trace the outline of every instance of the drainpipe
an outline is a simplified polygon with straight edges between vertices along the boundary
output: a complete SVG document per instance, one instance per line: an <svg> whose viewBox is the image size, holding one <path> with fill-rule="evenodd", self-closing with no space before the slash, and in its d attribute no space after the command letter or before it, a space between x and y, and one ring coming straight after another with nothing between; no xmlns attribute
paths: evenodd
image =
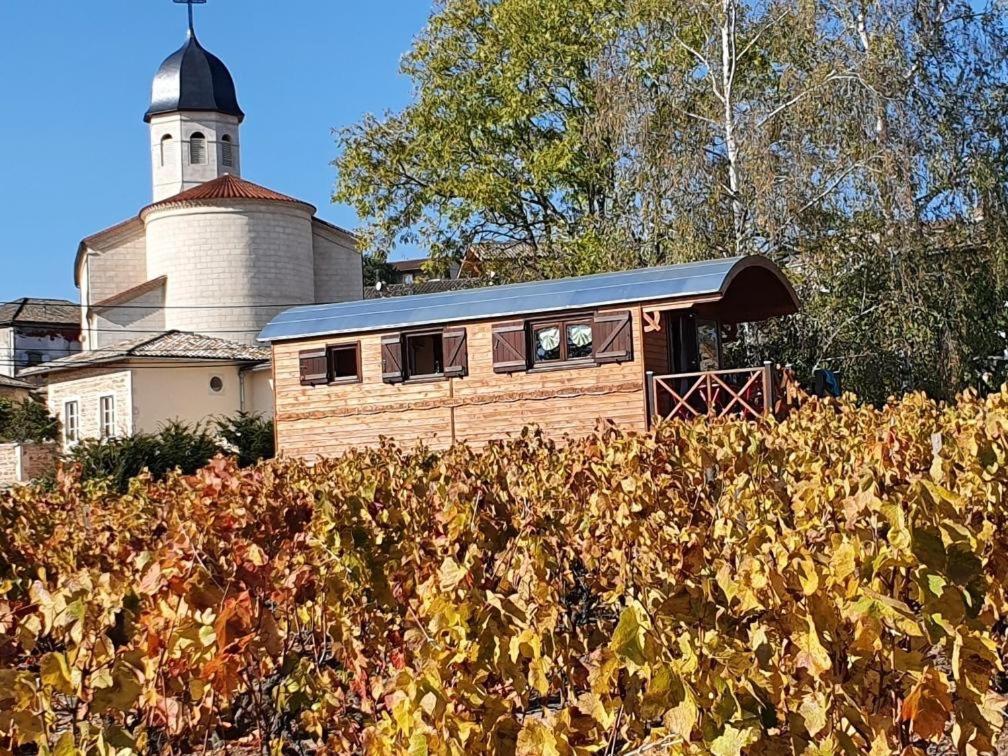
<svg viewBox="0 0 1008 756"><path fill-rule="evenodd" d="M239 411L244 413L246 404L246 385L245 380L246 374L252 367L245 365L239 367L238 375L239 379Z"/></svg>

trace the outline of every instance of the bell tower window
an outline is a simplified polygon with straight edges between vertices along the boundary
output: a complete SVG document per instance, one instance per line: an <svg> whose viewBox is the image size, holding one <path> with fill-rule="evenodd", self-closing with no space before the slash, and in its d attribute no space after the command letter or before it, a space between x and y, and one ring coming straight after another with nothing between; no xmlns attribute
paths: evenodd
<svg viewBox="0 0 1008 756"><path fill-rule="evenodd" d="M161 138L160 145L160 164L163 168L167 164L168 152L171 146L172 138L171 134L166 134Z"/></svg>
<svg viewBox="0 0 1008 756"><path fill-rule="evenodd" d="M197 165L206 163L206 138L201 132L194 132L190 138L190 165Z"/></svg>
<svg viewBox="0 0 1008 756"><path fill-rule="evenodd" d="M226 167L233 167L234 163L234 157L233 144L231 136L226 134L222 138L221 144L222 158L222 164Z"/></svg>

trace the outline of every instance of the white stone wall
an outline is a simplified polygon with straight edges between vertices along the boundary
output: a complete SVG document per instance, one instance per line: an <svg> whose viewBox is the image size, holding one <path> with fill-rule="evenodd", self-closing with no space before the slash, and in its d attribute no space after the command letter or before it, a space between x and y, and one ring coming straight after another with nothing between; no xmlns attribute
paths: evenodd
<svg viewBox="0 0 1008 756"><path fill-rule="evenodd" d="M65 406L68 401L78 401L78 426L81 439L100 437L99 398L110 394L115 400L116 436L130 436L134 431L133 419L134 411L132 376L130 370L118 368L105 372L100 369L51 374L47 388L47 403L50 413L60 419L61 427L65 429ZM61 443L65 448L64 437L61 434Z"/></svg>
<svg viewBox="0 0 1008 756"><path fill-rule="evenodd" d="M331 303L358 300L363 297L363 276L361 256L355 245L352 237L318 223L313 223L313 232L315 301L319 303Z"/></svg>
<svg viewBox="0 0 1008 756"><path fill-rule="evenodd" d="M241 176L239 125L237 117L217 113L179 112L152 117L150 125L153 201L159 201L227 173L237 176ZM190 141L193 133L202 133L206 141L206 158L203 164L191 164L190 159ZM233 166L224 166L224 156L220 141L226 135L232 139ZM165 135L172 137L167 142L163 142Z"/></svg>
<svg viewBox="0 0 1008 756"><path fill-rule="evenodd" d="M2 327L0 330L0 375L9 377L13 377L15 372L14 359L13 330L9 327Z"/></svg>
<svg viewBox="0 0 1008 756"><path fill-rule="evenodd" d="M139 363L133 369L134 432L157 432L167 421L178 420L190 424L201 424L220 416L234 416L241 408L241 390L238 367L232 364L210 364L178 368L178 363L164 365L160 369L148 363ZM218 376L224 385L218 393L211 389L211 379Z"/></svg>
<svg viewBox="0 0 1008 756"><path fill-rule="evenodd" d="M162 286L115 306L104 308L93 315L94 336L91 342L91 348L102 348L120 341L153 336L158 332L165 330L165 292Z"/></svg>
<svg viewBox="0 0 1008 756"><path fill-rule="evenodd" d="M138 223L130 231L119 238L103 244L102 249L87 249L81 262L79 274L82 308L82 329L86 336L84 346L85 350L95 348L95 341L101 341L94 322L87 322L87 306L97 303L148 281L147 270L146 238L142 224Z"/></svg>
<svg viewBox="0 0 1008 756"><path fill-rule="evenodd" d="M315 302L313 238L310 207L302 205L251 201L221 201L197 205L156 208L145 212L149 277L167 275L165 327L215 336L253 345L260 330L274 315L292 305Z"/></svg>
<svg viewBox="0 0 1008 756"><path fill-rule="evenodd" d="M12 353L16 372L36 363L39 357L43 363L81 351L80 333L76 328L62 329L37 326L25 326L12 329Z"/></svg>

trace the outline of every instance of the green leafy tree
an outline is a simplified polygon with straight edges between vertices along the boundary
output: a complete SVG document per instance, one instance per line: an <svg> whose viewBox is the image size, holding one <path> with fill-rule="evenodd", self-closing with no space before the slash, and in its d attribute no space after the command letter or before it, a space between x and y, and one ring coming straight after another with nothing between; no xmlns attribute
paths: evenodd
<svg viewBox="0 0 1008 756"><path fill-rule="evenodd" d="M375 250L423 240L436 260L456 259L475 246L485 252L505 246L520 253L502 256L496 269L505 279L567 275L742 253L765 253L788 267L806 307L801 317L746 330L735 356L740 360L792 360L805 375L818 366L841 370L846 385L873 399L918 386L942 397L981 381L1004 351L1005 221L1008 12L999 5L967 2L739 0L624 1L442 0L402 66L417 90L414 102L398 113L369 118L342 132L337 200L350 202L365 220L364 239Z"/></svg>
<svg viewBox="0 0 1008 756"><path fill-rule="evenodd" d="M54 440L59 436L60 425L58 419L50 415L45 405L29 399L19 403L0 398L0 442L37 442Z"/></svg>

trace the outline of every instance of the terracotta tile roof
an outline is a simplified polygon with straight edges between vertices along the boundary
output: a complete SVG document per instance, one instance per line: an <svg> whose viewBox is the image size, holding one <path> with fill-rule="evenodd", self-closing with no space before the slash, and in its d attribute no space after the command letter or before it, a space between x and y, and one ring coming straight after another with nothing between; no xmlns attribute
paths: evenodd
<svg viewBox="0 0 1008 756"><path fill-rule="evenodd" d="M141 211L140 216L153 209L192 202L227 199L271 201L303 205L311 208L314 214L314 208L307 203L230 174L226 174L217 178L150 205Z"/></svg>
<svg viewBox="0 0 1008 756"><path fill-rule="evenodd" d="M81 321L80 306L68 300L26 297L9 302L0 303L0 325L23 324L33 324L79 326Z"/></svg>
<svg viewBox="0 0 1008 756"><path fill-rule="evenodd" d="M157 335L127 340L89 352L80 352L22 371L22 376L39 375L65 370L80 369L117 362L128 359L199 360L217 360L233 362L262 362L270 359L270 349L266 347L252 346L214 337L179 331L168 331Z"/></svg>

